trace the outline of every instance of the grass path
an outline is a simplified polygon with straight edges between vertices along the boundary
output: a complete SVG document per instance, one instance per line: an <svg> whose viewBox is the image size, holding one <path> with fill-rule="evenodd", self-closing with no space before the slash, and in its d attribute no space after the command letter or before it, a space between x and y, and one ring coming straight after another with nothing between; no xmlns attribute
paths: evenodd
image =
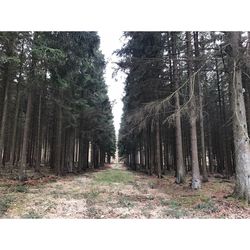
<svg viewBox="0 0 250 250"><path fill-rule="evenodd" d="M226 198L233 190L233 183L224 182L220 179L210 178L210 182L204 183L202 191L191 191L188 181L185 185L175 185L173 176L167 176L160 180L155 177L150 176L140 173L128 171L120 164L112 164L98 171L88 172L78 176L69 176L62 178L52 179L45 182L28 183L27 185L20 185L16 182L9 183L0 179L0 218L93 218L97 219L102 218L250 218L250 208L242 202L231 198Z"/></svg>

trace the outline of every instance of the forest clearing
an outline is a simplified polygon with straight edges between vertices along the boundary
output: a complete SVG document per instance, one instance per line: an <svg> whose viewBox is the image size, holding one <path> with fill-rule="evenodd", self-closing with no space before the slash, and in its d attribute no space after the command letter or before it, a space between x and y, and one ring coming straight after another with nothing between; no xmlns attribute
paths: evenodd
<svg viewBox="0 0 250 250"><path fill-rule="evenodd" d="M233 190L234 183L220 178L211 177L209 182L205 183L202 190L197 191L192 191L189 186L191 181L180 186L174 183L174 178L170 175L166 175L162 180L155 177L149 177L145 174L127 170L123 164L110 164L97 171L89 171L77 176L75 175L59 178L55 176L45 177L40 179L27 181L21 185L18 181L7 181L0 178L0 218L30 218L39 219L43 218L106 219L145 219L152 218L159 219L170 218L174 219L189 218L229 218L233 219L238 218L250 218L250 208L244 201L240 201L230 196Z"/></svg>

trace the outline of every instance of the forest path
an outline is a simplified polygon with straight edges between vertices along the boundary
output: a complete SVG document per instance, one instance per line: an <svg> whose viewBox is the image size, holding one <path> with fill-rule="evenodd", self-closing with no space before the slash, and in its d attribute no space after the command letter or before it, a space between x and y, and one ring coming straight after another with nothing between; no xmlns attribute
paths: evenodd
<svg viewBox="0 0 250 250"><path fill-rule="evenodd" d="M188 181L185 185L175 185L173 176L166 176L162 179L158 179L154 176L148 176L144 174L127 170L123 164L110 164L99 170L85 173L80 175L73 175L61 178L53 179L49 179L44 182L31 182L24 185L19 185L16 183L5 182L0 180L0 217L5 218L250 218L250 208L243 203L232 198L225 199L224 196L228 195L232 192L234 184L219 179L211 178L209 183L204 183L202 191L191 191Z"/></svg>

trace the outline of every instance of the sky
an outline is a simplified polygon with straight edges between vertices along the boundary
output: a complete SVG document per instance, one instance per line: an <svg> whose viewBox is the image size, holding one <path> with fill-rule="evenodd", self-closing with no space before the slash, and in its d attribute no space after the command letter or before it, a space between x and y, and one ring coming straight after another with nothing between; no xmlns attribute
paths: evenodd
<svg viewBox="0 0 250 250"><path fill-rule="evenodd" d="M122 99L124 92L124 87L125 75L119 71L117 75L113 79L112 75L116 66L115 62L116 62L120 59L115 55L113 53L114 51L121 48L123 44L122 31L98 31L99 36L101 41L100 48L105 57L106 62L105 81L108 87L108 94L110 101L112 104L112 110L114 118L114 124L116 132L116 135L118 135L122 113L123 106Z"/></svg>

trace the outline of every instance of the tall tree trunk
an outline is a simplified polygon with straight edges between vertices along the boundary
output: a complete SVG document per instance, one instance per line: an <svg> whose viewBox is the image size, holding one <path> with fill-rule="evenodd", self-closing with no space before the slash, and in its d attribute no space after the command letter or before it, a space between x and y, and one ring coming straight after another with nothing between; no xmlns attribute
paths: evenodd
<svg viewBox="0 0 250 250"><path fill-rule="evenodd" d="M55 154L56 152L55 159L55 166L56 174L58 175L62 175L61 157L62 147L62 112L62 108L59 103L58 105L57 103L57 130L56 145ZM61 90L59 90L59 94L61 98L62 95ZM59 99L62 100L62 98Z"/></svg>
<svg viewBox="0 0 250 250"><path fill-rule="evenodd" d="M39 97L38 114L38 119L37 134L37 138L36 155L36 161L35 170L38 171L39 171L41 162L41 130L42 132L41 127L41 113L42 101L42 97L40 92Z"/></svg>
<svg viewBox="0 0 250 250"><path fill-rule="evenodd" d="M160 130L159 117L157 117L156 120L156 126L155 124L156 132L156 166L157 174L158 178L161 178L162 177L161 168L161 156L160 149L161 151L160 138Z"/></svg>
<svg viewBox="0 0 250 250"><path fill-rule="evenodd" d="M19 171L19 180L22 181L26 179L26 172L27 156L28 140L30 132L30 126L32 110L32 92L30 88L28 96L27 109L25 118L24 131L23 138L23 142L22 149L20 166Z"/></svg>
<svg viewBox="0 0 250 250"><path fill-rule="evenodd" d="M232 82L230 82L233 90L231 95L231 99L233 116L233 124L234 144L235 152L236 174L236 180L235 193L238 197L246 199L249 203L250 199L250 148L249 139L246 120L246 113L243 93L242 82L242 73L240 65L240 52L239 45L241 37L240 32L230 32L230 38L232 49L233 76Z"/></svg>
<svg viewBox="0 0 250 250"><path fill-rule="evenodd" d="M199 102L199 124L200 128L201 146L201 155L202 161L201 168L202 178L203 182L207 182L208 180L207 168L206 159L205 137L204 128L203 109L203 89L201 81L201 78L199 73L197 73L196 76L196 80L198 88ZM199 44L198 37L198 32L194 32L194 39L195 53L196 61L195 66L195 70L197 71L199 70L200 62L199 64L200 58Z"/></svg>
<svg viewBox="0 0 250 250"><path fill-rule="evenodd" d="M3 81L5 84L5 91L4 96L3 109L1 125L0 136L0 167L4 166L3 165L3 155L5 142L4 141L5 137L6 125L7 119L8 101L9 89L10 85L9 76L9 67L10 66L6 65L6 69L4 73L4 77Z"/></svg>
<svg viewBox="0 0 250 250"><path fill-rule="evenodd" d="M9 99L9 93L11 78L10 80L11 70L11 64L8 60L4 66L4 71L3 76L2 83L4 87L4 95L3 104L2 117L0 131L0 169L3 165L3 155L5 146L5 142L7 123L7 115ZM6 50L6 56L9 57L13 56L14 46L14 39L15 39L13 35L12 35L8 38L8 42Z"/></svg>
<svg viewBox="0 0 250 250"><path fill-rule="evenodd" d="M155 169L154 164L154 133L153 126L151 123L150 132L150 138L149 136L150 140L149 138L150 144L150 160L149 165L150 163L149 173L151 176L154 172L154 167Z"/></svg>
<svg viewBox="0 0 250 250"><path fill-rule="evenodd" d="M85 171L88 167L89 155L89 142L85 137L84 146L84 158L83 167Z"/></svg>
<svg viewBox="0 0 250 250"><path fill-rule="evenodd" d="M19 90L19 85L18 83L17 90L17 97L15 111L14 121L12 137L11 147L10 158L10 164L13 165L14 165L15 153L16 146L17 130L18 121L19 111L21 95L21 92Z"/></svg>
<svg viewBox="0 0 250 250"><path fill-rule="evenodd" d="M179 96L179 92L177 91L175 92L175 108L176 112L175 127L175 131L176 151L176 183L180 184L185 182L185 170L183 156L182 134L181 124L180 103ZM175 85L175 89L178 90L179 86L177 75L177 54L176 50L177 36L175 32L171 32L172 44L173 74L173 84Z"/></svg>
<svg viewBox="0 0 250 250"><path fill-rule="evenodd" d="M198 152L197 144L197 140L196 119L197 121L196 108L195 95L194 80L192 62L192 53L191 40L191 36L190 32L186 32L187 45L188 65L189 85L190 110L190 120L191 140L191 151L192 171L192 189L197 189L201 188L201 184L199 167Z"/></svg>

